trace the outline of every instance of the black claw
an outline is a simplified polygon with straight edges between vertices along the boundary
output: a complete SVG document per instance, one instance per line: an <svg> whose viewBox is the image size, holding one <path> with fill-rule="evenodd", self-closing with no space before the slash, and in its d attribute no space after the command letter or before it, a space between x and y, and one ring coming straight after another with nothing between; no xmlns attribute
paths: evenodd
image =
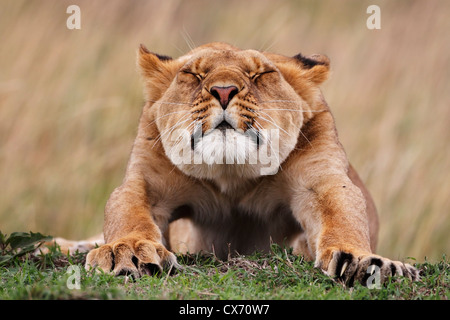
<svg viewBox="0 0 450 320"><path fill-rule="evenodd" d="M347 284L349 287L353 287L354 286L354 282L356 274L356 272L354 272L349 279L348 278Z"/></svg>
<svg viewBox="0 0 450 320"><path fill-rule="evenodd" d="M336 269L336 274L337 278L344 279L345 279L345 270L344 273L341 277L341 271L346 261L347 263L347 268L349 267L353 260L353 255L349 253L341 252L338 253Z"/></svg>
<svg viewBox="0 0 450 320"><path fill-rule="evenodd" d="M418 271L412 266L406 266L407 271L408 269L410 279L413 281L417 280L418 278Z"/></svg>
<svg viewBox="0 0 450 320"><path fill-rule="evenodd" d="M378 258L372 258L370 264L371 265L375 265L381 268L383 264L382 260Z"/></svg>
<svg viewBox="0 0 450 320"><path fill-rule="evenodd" d="M132 257L132 262L135 266L138 270L138 263L139 261L137 257L135 256Z"/></svg>
<svg viewBox="0 0 450 320"><path fill-rule="evenodd" d="M144 274L151 276L155 276L161 274L162 271L160 266L156 264L151 263L141 264L140 269L141 273Z"/></svg>
<svg viewBox="0 0 450 320"><path fill-rule="evenodd" d="M370 273L366 272L364 272L362 278L361 277L360 282L363 286L367 286L367 282L369 278L371 275Z"/></svg>
<svg viewBox="0 0 450 320"><path fill-rule="evenodd" d="M111 253L111 258L110 258L112 262L111 270L114 270L115 268L115 264L116 266L115 261L115 256L112 250Z"/></svg>
<svg viewBox="0 0 450 320"><path fill-rule="evenodd" d="M396 275L396 272L397 270L394 264L395 263L391 263L390 265L391 275L394 276Z"/></svg>
<svg viewBox="0 0 450 320"><path fill-rule="evenodd" d="M178 270L176 266L172 265L167 265L169 266L164 266L164 268L168 270L168 274L172 276L172 275L176 274Z"/></svg>
<svg viewBox="0 0 450 320"><path fill-rule="evenodd" d="M127 268L123 268L125 269L121 269L118 273L117 271L116 276L126 276L130 277L132 281L134 281L139 277L136 271Z"/></svg>
<svg viewBox="0 0 450 320"><path fill-rule="evenodd" d="M404 277L407 277L409 272L406 267L406 266L402 264L401 267L403 274Z"/></svg>

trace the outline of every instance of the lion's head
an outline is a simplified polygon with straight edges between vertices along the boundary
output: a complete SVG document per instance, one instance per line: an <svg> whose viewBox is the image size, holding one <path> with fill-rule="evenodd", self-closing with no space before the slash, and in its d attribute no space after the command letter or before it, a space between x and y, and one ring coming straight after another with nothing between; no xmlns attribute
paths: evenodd
<svg viewBox="0 0 450 320"><path fill-rule="evenodd" d="M161 141L168 158L185 174L199 178L216 179L223 176L257 177L257 176L276 173L279 167L295 147L303 126L314 112L325 108L318 86L327 78L329 70L329 61L325 56L317 55L306 57L299 55L291 57L251 50L242 50L223 43L211 43L197 48L177 59L152 53L143 46L140 47L138 60L145 82L145 92L148 103L144 112L149 120L157 127L158 135L155 143Z"/></svg>

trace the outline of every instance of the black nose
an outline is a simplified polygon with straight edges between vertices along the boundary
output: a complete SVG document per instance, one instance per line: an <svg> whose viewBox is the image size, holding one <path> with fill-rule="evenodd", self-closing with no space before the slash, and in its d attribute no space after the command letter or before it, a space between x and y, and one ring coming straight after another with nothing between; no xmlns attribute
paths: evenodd
<svg viewBox="0 0 450 320"><path fill-rule="evenodd" d="M224 111L227 107L232 98L239 92L238 88L235 86L221 87L215 86L210 89L211 94L219 101Z"/></svg>

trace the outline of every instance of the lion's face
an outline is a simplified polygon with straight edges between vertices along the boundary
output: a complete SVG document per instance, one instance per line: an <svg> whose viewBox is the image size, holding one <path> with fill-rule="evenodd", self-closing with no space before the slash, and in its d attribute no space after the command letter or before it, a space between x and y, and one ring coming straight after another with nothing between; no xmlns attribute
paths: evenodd
<svg viewBox="0 0 450 320"><path fill-rule="evenodd" d="M299 68L298 59L265 54L252 50L241 50L222 44L214 44L197 48L187 55L174 60L152 54L141 47L141 56L140 63L147 80L148 97L153 104L150 109L159 132L159 138L169 159L186 174L200 178L215 179L224 175L252 177L276 173L280 165L295 147L304 119L304 113L310 110L310 102L285 79L299 83L299 76L293 78L286 67L291 63L293 68ZM303 86L308 82L312 89L314 83L310 78L304 77Z"/></svg>

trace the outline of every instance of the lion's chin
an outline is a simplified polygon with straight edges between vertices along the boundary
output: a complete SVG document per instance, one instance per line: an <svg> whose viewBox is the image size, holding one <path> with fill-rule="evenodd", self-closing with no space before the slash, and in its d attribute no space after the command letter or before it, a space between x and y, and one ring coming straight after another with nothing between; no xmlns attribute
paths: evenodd
<svg viewBox="0 0 450 320"><path fill-rule="evenodd" d="M257 158L258 146L250 136L240 133L233 129L222 130L216 129L200 138L194 145L194 155L201 156L202 162L208 165L232 165L257 164Z"/></svg>
<svg viewBox="0 0 450 320"><path fill-rule="evenodd" d="M233 129L223 130L216 129L205 135L197 139L193 144L191 140L189 151L187 147L180 148L178 144L178 150L171 149L167 154L172 162L185 174L198 178L211 180L230 179L255 178L264 175L275 174L279 166L278 159L280 158L275 154L268 156L267 149L254 135L241 133Z"/></svg>

